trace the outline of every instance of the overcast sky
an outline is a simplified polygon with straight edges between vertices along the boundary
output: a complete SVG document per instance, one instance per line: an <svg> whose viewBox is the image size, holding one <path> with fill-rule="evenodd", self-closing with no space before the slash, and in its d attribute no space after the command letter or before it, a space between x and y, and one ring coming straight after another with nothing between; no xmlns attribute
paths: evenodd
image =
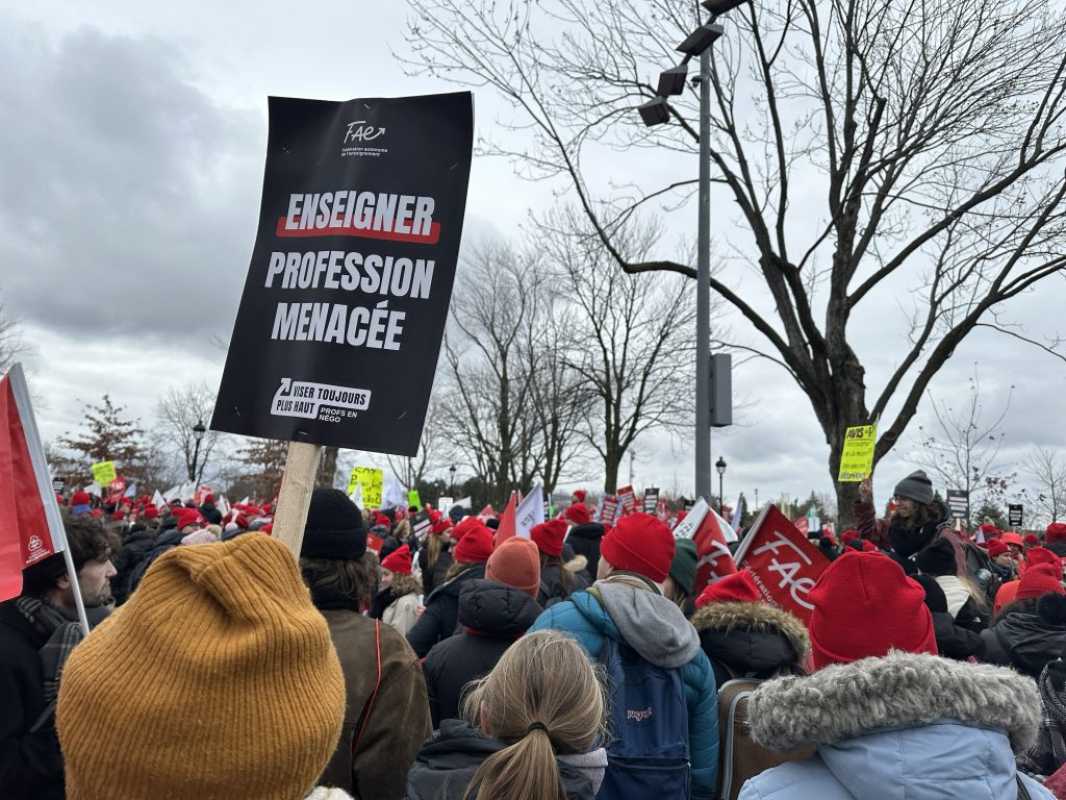
<svg viewBox="0 0 1066 800"><path fill-rule="evenodd" d="M455 88L442 81L404 76L390 51L403 49L404 3L307 1L299 7L259 2L151 4L115 0L83 4L40 0L0 11L0 109L0 301L19 318L36 352L29 381L42 401L41 426L48 440L78 427L81 404L107 393L150 425L156 400L166 389L198 378L217 383L226 354L211 342L229 337L254 240L266 139L266 97L280 95L340 100L361 96L400 96ZM725 494L759 491L762 497L830 490L824 438L805 399L772 364L753 362L737 372L733 386L750 404L739 426L715 434L713 454L729 461ZM1066 449L1066 365L1016 341L983 331L969 338L931 389L936 397L960 397L978 361L989 413L1002 408L1013 385L1003 465L1019 464L1035 443ZM511 235L529 215L552 202L551 186L526 184L501 160L474 158L464 244L486 235ZM856 322L851 332L868 369L868 385L879 387L905 347L906 284L894 296ZM635 482L691 490L691 449L662 435L638 443ZM1044 290L1018 299L1008 315L1035 338L1066 334L1066 284L1056 280ZM880 498L910 469L911 435L882 466L877 477ZM499 137L495 122L508 113L490 93L478 91L475 104L478 135ZM609 178L618 184L649 165L647 150L632 165L615 158ZM734 221L726 210L715 215L715 238L726 237ZM750 277L739 271L728 277L743 289ZM715 209L732 209L725 195L717 195Z"/></svg>

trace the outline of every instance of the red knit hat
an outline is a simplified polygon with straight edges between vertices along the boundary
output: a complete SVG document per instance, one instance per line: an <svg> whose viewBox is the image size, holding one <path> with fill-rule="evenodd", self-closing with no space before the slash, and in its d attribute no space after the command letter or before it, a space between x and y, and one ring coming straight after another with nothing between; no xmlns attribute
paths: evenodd
<svg viewBox="0 0 1066 800"><path fill-rule="evenodd" d="M1045 534L1045 541L1049 543L1066 540L1066 523L1060 522L1052 522L1047 526Z"/></svg>
<svg viewBox="0 0 1066 800"><path fill-rule="evenodd" d="M578 503L584 504L586 500L587 496L587 491L583 489L578 489L573 492L573 496Z"/></svg>
<svg viewBox="0 0 1066 800"><path fill-rule="evenodd" d="M695 604L698 609L712 602L764 602L764 599L748 570L741 570L708 585L697 599Z"/></svg>
<svg viewBox="0 0 1066 800"><path fill-rule="evenodd" d="M1008 552L1008 548L1007 545L998 539L993 539L987 543L987 551L990 558L994 559Z"/></svg>
<svg viewBox="0 0 1066 800"><path fill-rule="evenodd" d="M1019 582L1015 600L1023 600L1035 598L1052 593L1066 595L1066 589L1063 585L1061 567L1057 569L1052 564L1039 564L1025 571Z"/></svg>
<svg viewBox="0 0 1066 800"><path fill-rule="evenodd" d="M536 598L540 588L540 559L537 547L531 540L515 537L511 537L500 544L488 559L486 566L486 578L518 589Z"/></svg>
<svg viewBox="0 0 1066 800"><path fill-rule="evenodd" d="M158 509L153 505L149 505L144 508L143 514L144 518L149 519L157 519L159 515Z"/></svg>
<svg viewBox="0 0 1066 800"><path fill-rule="evenodd" d="M861 539L861 533L854 529L847 529L841 533L840 540L842 544L847 545L853 541Z"/></svg>
<svg viewBox="0 0 1066 800"><path fill-rule="evenodd" d="M466 533L456 545L454 551L455 562L463 563L485 563L493 552L493 536L490 530L482 524Z"/></svg>
<svg viewBox="0 0 1066 800"><path fill-rule="evenodd" d="M1000 537L1003 533L996 526L990 523L985 523L979 526L978 530L984 534L986 538L990 538L994 539Z"/></svg>
<svg viewBox="0 0 1066 800"><path fill-rule="evenodd" d="M391 529L391 521L388 516L381 512L376 512L374 515L374 525L380 525Z"/></svg>
<svg viewBox="0 0 1066 800"><path fill-rule="evenodd" d="M1040 547L1040 541L1038 537L1032 533L1024 535L1023 540L1024 546L1028 548Z"/></svg>
<svg viewBox="0 0 1066 800"><path fill-rule="evenodd" d="M84 491L80 490L73 493L70 503L71 506L86 505L90 504L91 500L90 495Z"/></svg>
<svg viewBox="0 0 1066 800"><path fill-rule="evenodd" d="M188 526L200 524L202 519L199 513L196 509L182 508L174 509L174 516L177 521L176 529L180 531Z"/></svg>
<svg viewBox="0 0 1066 800"><path fill-rule="evenodd" d="M123 521L125 518L125 513L120 510L111 513L111 521Z"/></svg>
<svg viewBox="0 0 1066 800"><path fill-rule="evenodd" d="M531 535L532 540L543 554L548 556L559 557L563 549L563 542L569 527L564 520L554 519L537 525L532 528Z"/></svg>
<svg viewBox="0 0 1066 800"><path fill-rule="evenodd" d="M868 657L886 655L892 648L914 653L938 654L931 614L925 604L925 593L921 585L907 577L898 563L885 555L847 551L826 568L809 594L809 600L815 606L808 624L811 642L813 662L816 670L834 663L847 663Z"/></svg>
<svg viewBox="0 0 1066 800"><path fill-rule="evenodd" d="M381 567L397 574L411 574L412 570L412 555L406 543L388 555L381 563Z"/></svg>
<svg viewBox="0 0 1066 800"><path fill-rule="evenodd" d="M476 516L467 516L455 525L451 534L455 541L459 541L469 533L481 527L485 527L484 523Z"/></svg>
<svg viewBox="0 0 1066 800"><path fill-rule="evenodd" d="M440 519L433 523L431 527L431 534L441 535L450 529L450 520L446 519Z"/></svg>
<svg viewBox="0 0 1066 800"><path fill-rule="evenodd" d="M586 505L581 502L577 502L570 505L564 513L565 518L577 525L583 525L591 522L591 515Z"/></svg>
<svg viewBox="0 0 1066 800"><path fill-rule="evenodd" d="M1016 546L1020 548L1024 547L1024 542L1021 536L1014 532L1003 532L998 540L1004 543L1003 544Z"/></svg>
<svg viewBox="0 0 1066 800"><path fill-rule="evenodd" d="M601 557L617 570L636 572L658 583L665 581L673 561L675 550L675 540L669 528L656 517L640 512L623 516L601 540Z"/></svg>
<svg viewBox="0 0 1066 800"><path fill-rule="evenodd" d="M1062 562L1060 557L1049 549L1042 547L1034 547L1027 550L1025 561L1025 568L1028 569L1036 566L1040 564L1049 564L1058 569L1061 575L1062 566Z"/></svg>

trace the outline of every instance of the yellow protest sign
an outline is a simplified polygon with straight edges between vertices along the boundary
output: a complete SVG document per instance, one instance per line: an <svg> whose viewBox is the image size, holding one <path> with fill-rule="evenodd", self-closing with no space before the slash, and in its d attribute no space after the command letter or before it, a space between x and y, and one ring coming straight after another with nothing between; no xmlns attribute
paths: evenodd
<svg viewBox="0 0 1066 800"><path fill-rule="evenodd" d="M408 492L408 505L421 509L422 505L419 492L416 488Z"/></svg>
<svg viewBox="0 0 1066 800"><path fill-rule="evenodd" d="M361 495L361 502L364 507L371 508L380 507L382 501L383 473L382 469L366 467L356 467L352 469L347 494L352 495L358 485Z"/></svg>
<svg viewBox="0 0 1066 800"><path fill-rule="evenodd" d="M877 437L877 425L847 427L841 459L838 480L842 483L848 482L859 483L872 474L875 449Z"/></svg>
<svg viewBox="0 0 1066 800"><path fill-rule="evenodd" d="M91 472L94 482L101 487L106 489L117 477L117 472L113 461L103 461L91 465Z"/></svg>

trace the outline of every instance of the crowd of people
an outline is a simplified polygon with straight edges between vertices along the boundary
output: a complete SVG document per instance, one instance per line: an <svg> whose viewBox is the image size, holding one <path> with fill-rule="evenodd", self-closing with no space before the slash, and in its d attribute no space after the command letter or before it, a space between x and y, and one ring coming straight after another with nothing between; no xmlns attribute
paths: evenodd
<svg viewBox="0 0 1066 800"><path fill-rule="evenodd" d="M21 596L0 604L0 797L14 800L254 799L579 800L626 798L913 798L1066 798L1066 523L1025 536L984 526L971 534L954 526L925 473L917 472L898 482L887 515L879 517L867 483L854 510L855 527L837 536L811 532L831 561L809 594L809 621L769 604L745 569L698 587L698 548L655 514L625 513L609 527L595 520L580 490L560 516L533 527L528 538L509 534L492 515L434 513L418 532L406 510L361 510L339 489L314 490L297 560L273 535L270 505L241 504L222 514L211 499L155 506L145 497L106 509L80 491L62 500L73 574L56 554L25 569ZM719 691L739 680L750 686L744 731L733 730ZM763 765L737 777L734 753L748 747ZM78 588L92 629L85 637L75 608Z"/></svg>

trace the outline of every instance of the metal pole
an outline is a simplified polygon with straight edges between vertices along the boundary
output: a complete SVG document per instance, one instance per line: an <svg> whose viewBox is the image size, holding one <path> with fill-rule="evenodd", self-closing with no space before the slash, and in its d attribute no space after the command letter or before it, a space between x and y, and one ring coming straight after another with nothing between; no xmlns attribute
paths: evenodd
<svg viewBox="0 0 1066 800"><path fill-rule="evenodd" d="M721 472L719 478L720 476L719 495L719 513L724 514L724 472Z"/></svg>
<svg viewBox="0 0 1066 800"><path fill-rule="evenodd" d="M189 480L195 483L197 479L196 477L196 473L198 465L198 457L200 446L200 439L198 436L195 442L193 459L190 473Z"/></svg>
<svg viewBox="0 0 1066 800"><path fill-rule="evenodd" d="M695 497L712 498L710 407L710 295L709 284L710 260L710 47L700 54L699 197L697 295L697 346L695 444Z"/></svg>

